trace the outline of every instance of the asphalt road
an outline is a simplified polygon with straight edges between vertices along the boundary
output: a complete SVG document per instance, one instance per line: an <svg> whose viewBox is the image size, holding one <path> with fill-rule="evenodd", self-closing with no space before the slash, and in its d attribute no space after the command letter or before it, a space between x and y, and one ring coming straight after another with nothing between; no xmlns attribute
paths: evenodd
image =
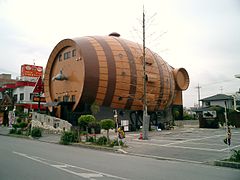
<svg viewBox="0 0 240 180"><path fill-rule="evenodd" d="M156 160L151 158L147 158L94 150L77 147L53 144L31 140L4 136L0 136L0 180L39 180L43 179L60 180L88 179L93 180L123 179L121 180L130 179L137 180L142 179L161 180L165 179L169 180L174 179L184 180L188 179L201 180L203 179L208 180L238 180L240 176L240 171L236 169L212 166L201 164L183 162Z"/></svg>

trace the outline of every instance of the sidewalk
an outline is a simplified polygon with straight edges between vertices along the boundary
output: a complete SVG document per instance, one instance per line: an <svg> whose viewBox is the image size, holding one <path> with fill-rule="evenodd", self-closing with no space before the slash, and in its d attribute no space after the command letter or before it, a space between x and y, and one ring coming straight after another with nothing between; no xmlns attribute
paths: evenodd
<svg viewBox="0 0 240 180"><path fill-rule="evenodd" d="M0 135L8 135L11 128L2 126L0 126Z"/></svg>
<svg viewBox="0 0 240 180"><path fill-rule="evenodd" d="M51 143L55 143L58 144L60 140L61 136L62 135L56 134L49 134L43 133L41 138L37 139L40 141ZM9 132L11 128L2 126L0 126L0 135L7 136L11 135L9 133Z"/></svg>

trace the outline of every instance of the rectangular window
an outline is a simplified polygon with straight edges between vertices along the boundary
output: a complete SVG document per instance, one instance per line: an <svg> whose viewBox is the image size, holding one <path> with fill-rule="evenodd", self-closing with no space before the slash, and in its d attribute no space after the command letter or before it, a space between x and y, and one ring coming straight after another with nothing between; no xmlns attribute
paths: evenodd
<svg viewBox="0 0 240 180"><path fill-rule="evenodd" d="M34 94L32 93L30 93L30 100L33 101Z"/></svg>
<svg viewBox="0 0 240 180"><path fill-rule="evenodd" d="M76 49L72 50L72 57L75 57L76 55Z"/></svg>
<svg viewBox="0 0 240 180"><path fill-rule="evenodd" d="M61 97L59 96L57 100L59 102L61 102Z"/></svg>
<svg viewBox="0 0 240 180"><path fill-rule="evenodd" d="M65 52L64 55L64 60L65 60L71 57L71 52L69 51L70 52Z"/></svg>
<svg viewBox="0 0 240 180"><path fill-rule="evenodd" d="M24 93L20 93L20 101L23 100L24 100Z"/></svg>
<svg viewBox="0 0 240 180"><path fill-rule="evenodd" d="M64 102L68 102L69 100L69 96L63 96L63 100Z"/></svg>
<svg viewBox="0 0 240 180"><path fill-rule="evenodd" d="M210 106L210 101L207 101L205 102L206 106Z"/></svg>
<svg viewBox="0 0 240 180"><path fill-rule="evenodd" d="M76 100L76 99L75 95L72 95L72 102L75 102Z"/></svg>
<svg viewBox="0 0 240 180"><path fill-rule="evenodd" d="M59 54L58 57L58 61L61 61L62 59L62 54Z"/></svg>

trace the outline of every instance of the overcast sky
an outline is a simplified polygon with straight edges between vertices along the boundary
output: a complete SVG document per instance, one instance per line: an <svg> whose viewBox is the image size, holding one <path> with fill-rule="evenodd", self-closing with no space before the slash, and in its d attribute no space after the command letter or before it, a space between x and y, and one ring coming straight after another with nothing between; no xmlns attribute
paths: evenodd
<svg viewBox="0 0 240 180"><path fill-rule="evenodd" d="M183 67L188 71L190 78L190 85L187 91L184 92L184 106L190 107L198 103L198 96L196 87L198 83L201 87L201 99L219 93L231 94L239 90L240 86L240 79L233 78L235 74L240 74L240 0L124 0L0 0L0 73L12 73L13 78L20 75L20 68L22 64L35 64L45 67L49 56L55 45L63 39L92 35L107 35L112 32L116 32L120 33L122 38L141 43L142 39L141 21L142 17L143 5L144 3L146 18L146 46L160 55L167 62L172 66L176 68Z"/></svg>

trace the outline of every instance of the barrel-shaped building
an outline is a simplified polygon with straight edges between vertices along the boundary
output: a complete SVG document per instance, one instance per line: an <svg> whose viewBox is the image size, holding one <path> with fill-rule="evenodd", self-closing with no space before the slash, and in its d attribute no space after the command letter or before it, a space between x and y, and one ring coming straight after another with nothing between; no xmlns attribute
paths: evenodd
<svg viewBox="0 0 240 180"><path fill-rule="evenodd" d="M143 110L143 83L144 85L143 54L142 45L120 38L118 34L114 33L108 36L90 36L72 39L65 39L59 42L53 50L50 56L46 67L44 79L44 87L46 100L49 105L50 112L56 104L56 115L60 117L67 113L62 111L81 112L86 111L86 107L96 104L101 107L108 107L112 109L117 109L135 111ZM169 65L157 54L146 48L145 64L145 68L147 87L146 91L147 107L149 112L154 112L161 111L174 105L182 105L182 91L187 89L189 84L189 79L187 71L183 68L175 69Z"/></svg>

